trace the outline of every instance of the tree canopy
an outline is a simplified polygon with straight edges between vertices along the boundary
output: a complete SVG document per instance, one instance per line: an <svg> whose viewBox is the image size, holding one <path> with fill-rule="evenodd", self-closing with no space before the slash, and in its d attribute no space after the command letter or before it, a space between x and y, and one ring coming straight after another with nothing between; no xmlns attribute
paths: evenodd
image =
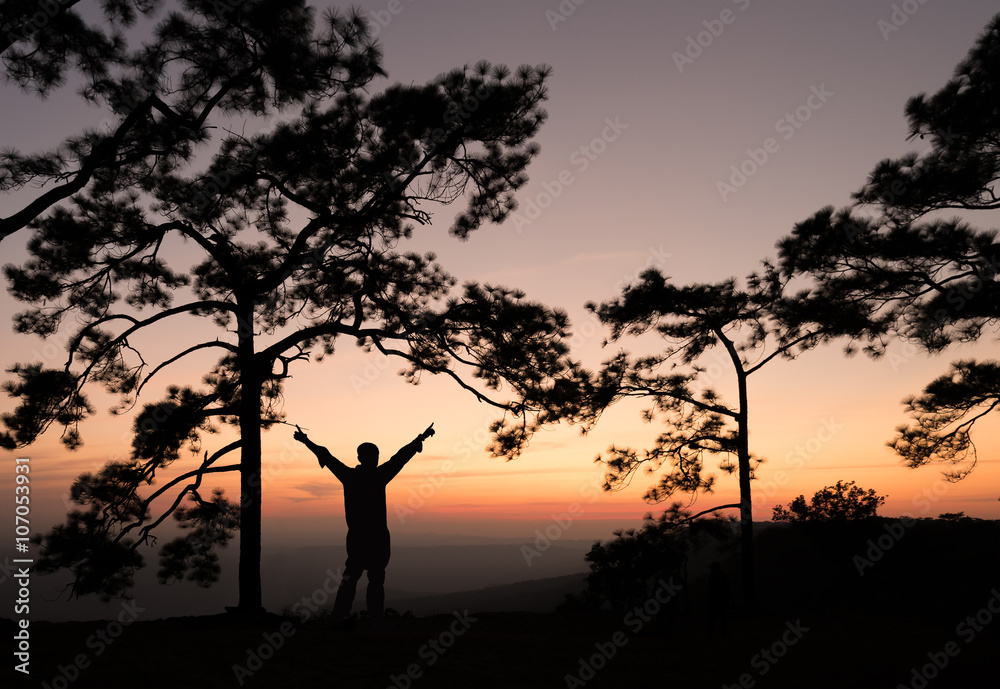
<svg viewBox="0 0 1000 689"><path fill-rule="evenodd" d="M674 504L661 515L655 518L650 513L644 516L643 525L638 529L617 530L610 541L595 543L585 557L591 571L586 579L587 587L581 601L595 607L606 603L618 611L647 601L665 581L686 587L689 557L692 552L711 542L726 547L734 538L730 520L716 516L706 517L693 516L678 503Z"/></svg>
<svg viewBox="0 0 1000 689"><path fill-rule="evenodd" d="M774 507L772 517L773 521L789 521L793 522L810 521L822 522L866 519L876 517L878 508L883 505L887 496L879 495L872 489L866 490L856 485L854 481L845 482L841 480L834 486L828 486L817 491L807 504L804 495L800 495L792 500L786 508L779 505Z"/></svg>
<svg viewBox="0 0 1000 689"><path fill-rule="evenodd" d="M751 481L762 458L750 451L750 403L749 376L777 358L791 359L827 339L823 327L810 323L801 327L786 320L786 312L794 308L794 300L786 295L786 284L774 266L765 262L760 272L750 275L742 286L734 278L713 284L676 285L654 268L643 273L638 283L626 286L618 298L588 306L610 330L609 342L658 338L660 353L640 357L623 350L603 364L587 397L585 419L594 424L608 406L627 397L650 401L643 419L665 426L650 449L639 451L631 447L610 446L607 458L596 458L606 466L605 491L626 487L640 468L649 475L668 467L643 497L653 504L684 492L693 498L713 491L715 479L706 462L714 455L720 457L719 468L738 477L744 597L748 605L754 604L753 565L753 527ZM727 377L735 387L736 399L726 403L715 387Z"/></svg>
<svg viewBox="0 0 1000 689"><path fill-rule="evenodd" d="M282 386L297 364L331 355L344 337L370 351L404 360L408 382L418 383L422 374L443 374L502 413L495 430L494 454L515 457L551 411L544 403L576 385L580 375L563 340L569 329L565 314L528 300L518 289L469 282L462 287L429 255L400 250L416 228L430 224L434 207L462 203L450 230L460 240L487 222L501 222L516 205L513 193L527 181L526 168L539 149L532 139L545 120L547 66L511 68L484 62L450 71L422 85L391 85L373 96L368 90L382 73L379 49L359 14L328 13L320 22L306 4L259 0L232 6L187 0L157 22L153 40L132 51L119 45L98 68L69 55L9 51L8 73L44 93L60 80L44 78L73 64L91 79L84 97L109 109L117 123L106 131L87 130L45 155L6 154L0 168L0 191L47 184L52 187L3 223L5 234L28 227L28 261L4 267L11 294L29 305L15 320L17 331L45 337L69 328L65 365L16 364L6 389L20 404L3 418L5 447L24 446L55 424L71 449L81 445L80 422L94 412L85 390L98 385L119 397L118 414L134 411L145 388L173 365L199 352L219 354L200 386L167 384L165 398L137 409L131 458L77 479L72 498L87 510L75 509L45 540L46 566L70 566L77 575L76 592L120 593L141 561L137 549L171 512L189 531L162 551L162 578L189 577L207 585L218 572L210 550L240 532L240 608L251 612L260 608L261 431L283 421ZM148 361L138 342L145 333L186 333L185 322L215 325L215 338L166 338L179 349L159 361ZM242 490L238 505L218 493L206 500L199 491L206 473L239 472ZM279 112L283 117L263 133L245 136L236 122ZM238 429L238 440L208 452L201 446L222 424ZM189 471L164 477L185 446L204 459ZM178 240L198 259L189 266L165 248ZM124 18L110 4L108 36ZM46 60L51 72L39 73L32 60ZM239 463L216 463L239 450ZM159 2L136 6L152 16Z"/></svg>
<svg viewBox="0 0 1000 689"><path fill-rule="evenodd" d="M993 18L949 81L935 94L913 96L905 107L911 138L929 141L929 149L878 162L862 189L854 194L855 205L838 211L828 206L794 227L793 233L779 242L779 266L784 277L806 280L795 319L798 324L817 323L850 338L849 353L859 344L869 356L882 356L894 338L912 341L935 353L956 343L973 342L990 333L1000 321L1000 246L995 229L978 229L965 218L942 216L945 211L962 210L966 217L1000 208L997 192L1000 164L1000 14ZM890 444L910 467L938 461L954 467L945 474L954 481L966 476L975 464L975 449L970 432L974 422L1000 405L996 361L961 360L905 404L914 421L900 426Z"/></svg>

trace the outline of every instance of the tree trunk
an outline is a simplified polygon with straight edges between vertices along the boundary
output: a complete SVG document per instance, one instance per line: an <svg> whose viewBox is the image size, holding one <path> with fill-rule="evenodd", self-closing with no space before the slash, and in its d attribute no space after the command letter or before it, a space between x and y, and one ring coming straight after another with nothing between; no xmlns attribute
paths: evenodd
<svg viewBox="0 0 1000 689"><path fill-rule="evenodd" d="M240 374L240 400L239 407L241 439L242 443L240 468L241 490L240 545L238 574L239 602L238 609L241 613L255 615L262 611L262 586L260 572L261 550L261 500L262 496L261 457L261 377L255 362L252 318L241 319L237 357Z"/></svg>
<svg viewBox="0 0 1000 689"><path fill-rule="evenodd" d="M737 371L739 390L738 442L738 458L740 497L741 552L741 569L744 607L749 611L755 610L757 605L755 588L753 526L751 490L751 471L749 446L747 404L747 375L741 369Z"/></svg>

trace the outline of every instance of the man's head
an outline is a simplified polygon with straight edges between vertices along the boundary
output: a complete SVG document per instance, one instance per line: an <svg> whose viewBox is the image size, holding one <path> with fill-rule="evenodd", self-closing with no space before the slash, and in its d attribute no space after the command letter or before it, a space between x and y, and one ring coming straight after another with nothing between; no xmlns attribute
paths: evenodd
<svg viewBox="0 0 1000 689"><path fill-rule="evenodd" d="M357 450L359 463L364 467L373 467L378 465L379 449L374 443L366 442L358 446Z"/></svg>

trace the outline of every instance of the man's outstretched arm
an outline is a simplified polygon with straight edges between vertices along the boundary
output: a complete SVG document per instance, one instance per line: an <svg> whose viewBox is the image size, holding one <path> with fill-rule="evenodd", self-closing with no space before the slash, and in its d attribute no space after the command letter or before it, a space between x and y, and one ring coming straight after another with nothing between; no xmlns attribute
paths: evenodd
<svg viewBox="0 0 1000 689"><path fill-rule="evenodd" d="M310 439L305 433L298 429L293 435L294 439L304 444L317 458L321 467L328 468L338 479L343 480L343 476L349 471L348 467L335 457L324 447L317 444Z"/></svg>
<svg viewBox="0 0 1000 689"><path fill-rule="evenodd" d="M392 458L382 465L379 469L383 476L386 483L392 480L409 460L418 452L422 451L422 444L425 439L435 434L432 423L425 431L418 435L415 439L395 453Z"/></svg>

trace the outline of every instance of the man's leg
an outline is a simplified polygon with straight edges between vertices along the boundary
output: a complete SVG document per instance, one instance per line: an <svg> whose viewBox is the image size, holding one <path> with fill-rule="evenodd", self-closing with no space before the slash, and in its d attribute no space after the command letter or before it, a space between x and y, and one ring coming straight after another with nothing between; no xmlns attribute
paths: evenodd
<svg viewBox="0 0 1000 689"><path fill-rule="evenodd" d="M384 616L384 591L385 571L390 558L390 536L387 530L372 538L371 543L370 560L367 565L368 577L368 586L366 598L367 609L370 617L377 622L382 620Z"/></svg>
<svg viewBox="0 0 1000 689"><path fill-rule="evenodd" d="M345 573L338 589L332 613L334 624L341 624L349 615L355 599L357 583L364 570L349 557L345 566Z"/></svg>
<svg viewBox="0 0 1000 689"><path fill-rule="evenodd" d="M368 586L366 596L366 603L369 616L374 620L381 619L384 615L384 590L385 570L384 567L379 569L368 569Z"/></svg>

